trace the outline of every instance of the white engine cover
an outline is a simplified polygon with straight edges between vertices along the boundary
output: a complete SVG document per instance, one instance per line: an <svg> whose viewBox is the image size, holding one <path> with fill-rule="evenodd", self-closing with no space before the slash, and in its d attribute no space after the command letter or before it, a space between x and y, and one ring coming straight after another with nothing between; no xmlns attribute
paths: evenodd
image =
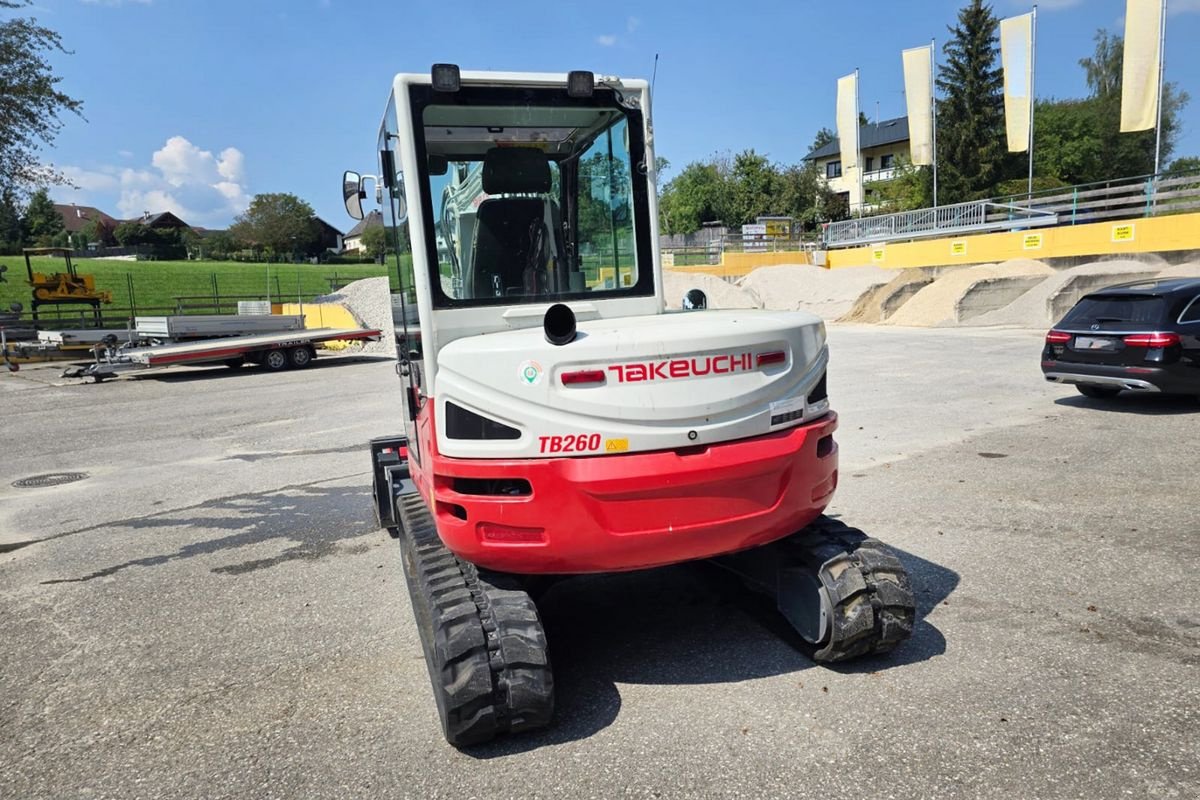
<svg viewBox="0 0 1200 800"><path fill-rule="evenodd" d="M576 340L562 347L548 343L540 327L464 337L447 344L438 354L436 412L438 449L445 456L467 458L565 457L672 449L742 439L796 425L827 413L828 401L820 398L810 405L805 399L825 373L828 358L823 321L807 312L713 311L580 321ZM519 439L450 439L446 433L447 402L520 431ZM562 375L584 371L604 373L603 381L564 386ZM781 353L782 361L760 365L759 355Z"/></svg>

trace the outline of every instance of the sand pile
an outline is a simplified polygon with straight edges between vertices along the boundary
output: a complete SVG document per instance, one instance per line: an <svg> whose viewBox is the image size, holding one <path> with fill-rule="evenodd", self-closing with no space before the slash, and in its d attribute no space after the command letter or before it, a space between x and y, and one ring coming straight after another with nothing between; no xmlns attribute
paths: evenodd
<svg viewBox="0 0 1200 800"><path fill-rule="evenodd" d="M691 289L701 289L708 298L708 307L714 309L744 309L760 307L756 297L744 290L718 277L703 273L692 273L669 270L663 270L664 297L668 309L680 309L684 295Z"/></svg>
<svg viewBox="0 0 1200 800"><path fill-rule="evenodd" d="M838 320L844 322L867 323L879 323L889 318L901 306L921 289L933 282L938 270L934 268L912 268L897 271L895 277L887 283L873 288L862 295L849 312Z"/></svg>
<svg viewBox="0 0 1200 800"><path fill-rule="evenodd" d="M1053 273L1052 269L1043 263L1026 259L1017 259L998 264L987 264L955 269L945 272L933 282L918 291L887 320L886 324L923 327L952 326L1006 306Z"/></svg>
<svg viewBox="0 0 1200 800"><path fill-rule="evenodd" d="M1161 278L1200 278L1200 262L1189 262L1184 264L1176 265L1165 268L1158 272L1157 276Z"/></svg>
<svg viewBox="0 0 1200 800"><path fill-rule="evenodd" d="M774 310L804 310L830 320L836 320L847 314L864 294L879 286L886 284L896 276L896 272L875 267L867 267L833 270L812 266L774 266L756 269L740 281L739 285L757 299L763 308Z"/></svg>
<svg viewBox="0 0 1200 800"><path fill-rule="evenodd" d="M972 325L1005 325L1040 328L1054 324L1087 293L1110 285L1152 277L1157 272L1157 267L1130 260L1116 260L1084 264L1057 272L1043 280L1008 305L972 318L966 323Z"/></svg>
<svg viewBox="0 0 1200 800"><path fill-rule="evenodd" d="M383 334L379 342L365 342L360 353L394 355L396 351L393 335L393 318L389 279L385 277L373 277L352 282L335 293L314 298L316 303L331 303L343 306L354 316L361 327L381 330Z"/></svg>

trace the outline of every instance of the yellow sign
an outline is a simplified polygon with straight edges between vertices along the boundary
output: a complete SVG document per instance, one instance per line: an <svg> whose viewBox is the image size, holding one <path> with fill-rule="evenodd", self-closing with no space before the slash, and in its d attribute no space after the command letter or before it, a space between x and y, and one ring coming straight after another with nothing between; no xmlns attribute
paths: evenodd
<svg viewBox="0 0 1200 800"><path fill-rule="evenodd" d="M1122 225L1116 225L1112 226L1112 233L1111 237L1113 242L1117 242L1134 241L1135 237L1135 224L1124 224Z"/></svg>
<svg viewBox="0 0 1200 800"><path fill-rule="evenodd" d="M875 263L881 263L884 261L885 253L885 248L876 248L872 250L872 261Z"/></svg>
<svg viewBox="0 0 1200 800"><path fill-rule="evenodd" d="M621 438L617 439L605 439L605 448L606 452L626 452L629 448L629 440L626 438Z"/></svg>
<svg viewBox="0 0 1200 800"><path fill-rule="evenodd" d="M965 256L967 253L967 242L964 240L954 240L950 244L951 255L958 256Z"/></svg>
<svg viewBox="0 0 1200 800"><path fill-rule="evenodd" d="M1034 250L1041 249L1043 245L1043 233L1026 233L1023 238L1023 249L1028 250Z"/></svg>
<svg viewBox="0 0 1200 800"><path fill-rule="evenodd" d="M768 219L763 221L766 227L766 234L768 238L790 238L791 234L791 219L777 220Z"/></svg>

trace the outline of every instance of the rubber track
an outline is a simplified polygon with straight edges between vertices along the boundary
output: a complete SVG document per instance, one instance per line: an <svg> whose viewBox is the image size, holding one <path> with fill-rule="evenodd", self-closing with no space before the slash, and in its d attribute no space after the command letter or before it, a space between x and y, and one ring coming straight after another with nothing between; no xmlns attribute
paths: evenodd
<svg viewBox="0 0 1200 800"><path fill-rule="evenodd" d="M448 742L459 747L483 743L501 734L547 726L553 714L553 681L545 634L534 602L512 577L484 571L454 556L441 542L432 519L419 493L397 498L404 534L401 539L407 582L444 734Z"/></svg>
<svg viewBox="0 0 1200 800"><path fill-rule="evenodd" d="M824 662L838 662L866 656L887 653L911 636L915 619L915 604L908 573L894 552L881 542L837 520L822 515L806 528L785 540L785 546L792 554L814 569L829 595L831 607L829 640L813 653L813 659Z"/></svg>

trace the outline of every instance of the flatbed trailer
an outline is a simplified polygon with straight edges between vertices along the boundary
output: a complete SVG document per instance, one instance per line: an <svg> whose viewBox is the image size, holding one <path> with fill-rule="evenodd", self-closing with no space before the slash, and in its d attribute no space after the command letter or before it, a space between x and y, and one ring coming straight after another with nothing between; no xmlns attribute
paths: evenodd
<svg viewBox="0 0 1200 800"><path fill-rule="evenodd" d="M247 363L260 365L271 371L306 368L316 356L316 345L330 341L378 341L382 332L372 329L338 329L324 328L233 337L141 347L117 346L114 340L95 348L96 360L93 364L72 366L62 373L63 377L92 377L96 383L132 371L181 365L198 365L220 363L237 369Z"/></svg>

